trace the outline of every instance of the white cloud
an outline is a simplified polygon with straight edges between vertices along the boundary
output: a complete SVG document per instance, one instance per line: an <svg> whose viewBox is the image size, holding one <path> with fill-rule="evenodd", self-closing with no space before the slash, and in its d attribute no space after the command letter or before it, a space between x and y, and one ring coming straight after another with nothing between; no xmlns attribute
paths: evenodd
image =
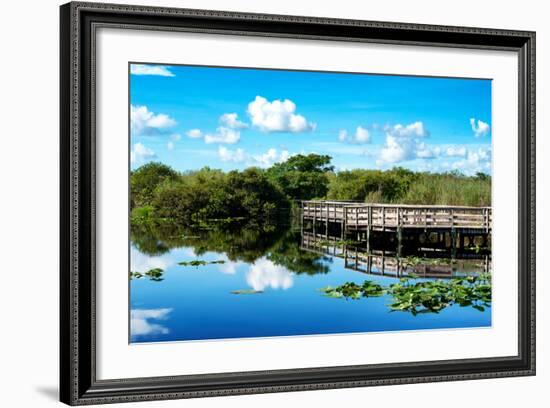
<svg viewBox="0 0 550 408"><path fill-rule="evenodd" d="M474 118L470 118L470 124L476 138L478 138L484 136L488 134L490 130L490 128L489 124L478 119L476 125L476 119Z"/></svg>
<svg viewBox="0 0 550 408"><path fill-rule="evenodd" d="M165 270L169 268L175 262L167 256L151 256L145 255L133 247L132 246L130 251L131 271L144 272L151 270L149 269L159 268Z"/></svg>
<svg viewBox="0 0 550 408"><path fill-rule="evenodd" d="M253 126L254 126L265 132L307 132L315 129L316 124L307 121L305 117L296 113L296 104L289 99L281 100L275 100L271 103L265 98L261 96L256 96L255 100L249 103L247 112L251 119Z"/></svg>
<svg viewBox="0 0 550 408"><path fill-rule="evenodd" d="M173 77L175 76L167 67L158 65L131 64L130 71L132 75L149 75L169 77Z"/></svg>
<svg viewBox="0 0 550 408"><path fill-rule="evenodd" d="M187 132L186 133L187 136L191 138L201 138L202 136L202 131L199 129L192 129Z"/></svg>
<svg viewBox="0 0 550 408"><path fill-rule="evenodd" d="M370 134L368 130L360 126L359 125L356 129L354 141L358 143L366 143L370 142Z"/></svg>
<svg viewBox="0 0 550 408"><path fill-rule="evenodd" d="M271 166L276 163L280 163L286 161L291 155L288 150L279 150L275 148L270 148L264 153L253 155L246 153L243 149L239 148L232 150L220 145L218 148L218 156L221 161L226 162L242 163L246 162L249 166L256 166L266 168Z"/></svg>
<svg viewBox="0 0 550 408"><path fill-rule="evenodd" d="M450 157L465 157L467 152L466 147L462 146L451 146L446 149L446 155Z"/></svg>
<svg viewBox="0 0 550 408"><path fill-rule="evenodd" d="M389 126L385 128L386 132L397 137L407 138L410 137L416 137L420 138L428 136L429 134L425 128L423 122L419 121L407 125L397 124L393 126L394 127Z"/></svg>
<svg viewBox="0 0 550 408"><path fill-rule="evenodd" d="M131 163L136 164L142 163L148 160L155 158L156 156L155 152L144 145L138 142L138 143L134 144L132 148L130 153L130 157Z"/></svg>
<svg viewBox="0 0 550 408"><path fill-rule="evenodd" d="M219 271L224 274L232 275L236 274L238 268L244 265L246 265L246 263L238 261L232 261L228 259L227 255L225 255L221 258L225 261L224 263L219 265L218 268Z"/></svg>
<svg viewBox="0 0 550 408"><path fill-rule="evenodd" d="M274 163L278 163L285 162L290 156L289 150L283 150L279 151L274 148L269 148L268 151L262 154L258 155L252 157L252 161L254 165L261 167L271 167Z"/></svg>
<svg viewBox="0 0 550 408"><path fill-rule="evenodd" d="M157 323L151 322L151 320L166 320L173 309L169 308L161 308L157 309L132 309L130 312L130 331L132 336L140 336L158 334L165 334L169 333L169 329Z"/></svg>
<svg viewBox="0 0 550 408"><path fill-rule="evenodd" d="M261 258L251 265L246 277L246 281L254 290L261 291L265 290L267 288L280 289L287 289L293 286L293 274L283 267L275 264L271 261L265 258Z"/></svg>
<svg viewBox="0 0 550 408"><path fill-rule="evenodd" d="M177 122L166 114L156 114L148 110L147 106L137 106L131 105L131 110L130 114L131 120L131 133L134 135L152 135L160 133L166 129L170 128L176 125Z"/></svg>
<svg viewBox="0 0 550 408"><path fill-rule="evenodd" d="M441 148L437 146L435 147L429 146L422 142L417 144L416 149L416 153L415 153L417 158L430 159L436 158L440 156L441 152Z"/></svg>
<svg viewBox="0 0 550 408"><path fill-rule="evenodd" d="M222 162L228 162L237 162L235 163L243 162L247 159L243 149L239 148L235 150L231 150L223 146L219 146L218 151L218 156Z"/></svg>
<svg viewBox="0 0 550 408"><path fill-rule="evenodd" d="M172 141L176 142L177 141L181 140L181 135L179 134L172 134L170 137Z"/></svg>
<svg viewBox="0 0 550 408"><path fill-rule="evenodd" d="M217 128L216 133L212 134L205 134L204 139L205 143L209 144L216 143L233 144L237 143L240 139L240 132L236 130L221 126Z"/></svg>
<svg viewBox="0 0 550 408"><path fill-rule="evenodd" d="M338 140L342 142L346 141L348 138L348 134L347 130L343 129L341 129L338 134Z"/></svg>
<svg viewBox="0 0 550 408"><path fill-rule="evenodd" d="M377 164L390 163L397 163L403 161L412 160L418 158L426 159L438 157L441 150L437 147L433 148L424 143L423 139L429 135L422 122L418 121L407 125L398 124L393 126L385 126L385 133L386 139L384 145L380 152L380 155Z"/></svg>
<svg viewBox="0 0 550 408"><path fill-rule="evenodd" d="M220 124L224 126L233 129L243 129L248 127L248 124L245 123L239 120L238 117L237 113L226 113L219 117Z"/></svg>
<svg viewBox="0 0 550 408"><path fill-rule="evenodd" d="M363 126L358 126L355 131L355 132L352 136L348 134L347 130L343 129L339 131L338 136L338 140L342 142L347 142L359 144L370 143L370 133L368 129L361 127Z"/></svg>
<svg viewBox="0 0 550 408"><path fill-rule="evenodd" d="M173 141L169 141L167 144L167 149L170 151L174 150L175 146Z"/></svg>
<svg viewBox="0 0 550 408"><path fill-rule="evenodd" d="M468 175L472 175L478 172L484 172L489 173L491 169L492 155L492 151L490 147L481 147L476 150L468 150L465 158L453 163L452 166L453 169L459 170Z"/></svg>

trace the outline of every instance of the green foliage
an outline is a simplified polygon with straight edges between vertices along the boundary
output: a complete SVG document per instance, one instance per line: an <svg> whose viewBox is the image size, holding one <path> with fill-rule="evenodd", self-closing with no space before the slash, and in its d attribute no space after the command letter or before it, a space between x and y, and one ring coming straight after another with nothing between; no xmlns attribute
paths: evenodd
<svg viewBox="0 0 550 408"><path fill-rule="evenodd" d="M144 206L150 204L157 186L166 181L175 181L178 177L178 173L168 166L157 162L150 162L131 172L130 178L131 198L131 208Z"/></svg>
<svg viewBox="0 0 550 408"><path fill-rule="evenodd" d="M476 276L459 277L447 280L417 281L417 277L412 275L407 278L403 278L397 283L384 287L371 281L365 281L362 286L350 281L337 287L327 287L320 290L327 296L334 298L356 299L381 296L386 294L392 297L392 302L389 306L391 311L401 311L408 312L414 315L426 313L437 313L449 306L456 304L462 307L470 306L482 312L491 305L491 279L490 274L483 274Z"/></svg>
<svg viewBox="0 0 550 408"><path fill-rule="evenodd" d="M194 260L190 261L184 261L178 262L178 265L185 266L193 266L197 268L200 266L203 266L213 264L224 264L225 260L208 261L200 260Z"/></svg>
<svg viewBox="0 0 550 408"><path fill-rule="evenodd" d="M291 199L301 199L305 200L315 198L323 198L327 194L328 188L328 178L327 173L333 171L334 167L330 165L331 160L331 156L313 154L303 155L299 154L291 157L286 161L282 163L277 163L267 170L268 177Z"/></svg>
<svg viewBox="0 0 550 408"><path fill-rule="evenodd" d="M445 173L417 173L399 167L384 171L358 169L347 171L334 172L330 156L313 154L292 156L285 162L276 164L266 170L252 167L241 171L234 170L227 173L206 167L202 169L181 174L161 163L148 163L131 172L131 221L133 226L169 223L210 229L215 226L247 223L274 224L281 216L288 217L292 200L322 199L349 200L378 203L426 204L491 206L491 176L480 172L475 177L467 177L457 172Z"/></svg>
<svg viewBox="0 0 550 408"><path fill-rule="evenodd" d="M432 174L426 173L422 173L420 177L412 184L404 196L402 197L401 202L407 204L419 204L459 205L478 206L491 206L491 177L487 175L482 176L468 177L455 173Z"/></svg>
<svg viewBox="0 0 550 408"><path fill-rule="evenodd" d="M349 171L342 171L331 176L327 197L330 199L376 202L392 202L397 200L405 194L411 185L418 177L417 173L401 168L395 168L389 171L356 169Z"/></svg>
<svg viewBox="0 0 550 408"><path fill-rule="evenodd" d="M162 281L163 279L164 270L160 268L153 268L144 273L135 271L133 272L131 271L129 275L130 279L140 279L144 277L148 277L151 281Z"/></svg>
<svg viewBox="0 0 550 408"><path fill-rule="evenodd" d="M330 174L327 198L338 200L350 200L374 203L392 203L438 205L491 206L491 176L480 172L475 177L467 177L458 172L442 173L417 173L401 168L395 168L387 171L357 169L349 171L342 171L336 174Z"/></svg>
<svg viewBox="0 0 550 408"><path fill-rule="evenodd" d="M332 261L331 257L320 256L316 253L304 251L300 249L300 238L299 234L288 230L270 249L267 255L267 259L278 265L284 266L287 270L299 274L303 274L312 275L322 273L328 273L330 269L327 263Z"/></svg>
<svg viewBox="0 0 550 408"><path fill-rule="evenodd" d="M167 222L198 226L209 228L213 224L237 222L244 219L260 222L273 221L281 212L288 211L290 205L281 190L271 182L263 170L256 168L249 168L241 172L233 171L226 173L206 167L201 170L179 174L174 177L166 178L156 177L157 185L148 185L146 196L141 189L131 193L139 197L139 206L132 210L132 225ZM142 172L140 168L132 174L132 186L139 184L134 178L139 179L143 173L149 174L152 170Z"/></svg>

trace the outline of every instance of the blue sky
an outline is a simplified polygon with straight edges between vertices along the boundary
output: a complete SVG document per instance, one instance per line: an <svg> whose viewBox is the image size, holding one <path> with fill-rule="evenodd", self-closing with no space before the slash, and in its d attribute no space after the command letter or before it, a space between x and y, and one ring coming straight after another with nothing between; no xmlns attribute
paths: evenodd
<svg viewBox="0 0 550 408"><path fill-rule="evenodd" d="M468 175L481 171L491 174L491 81L486 79L463 79L231 68L141 64L130 64L130 99L131 167L135 168L149 161L160 161L180 171L192 170L207 166L224 170L241 169L251 166L267 167L296 154L318 153L330 155L337 170L359 168L386 169L398 166L424 171L445 171L458 170Z"/></svg>

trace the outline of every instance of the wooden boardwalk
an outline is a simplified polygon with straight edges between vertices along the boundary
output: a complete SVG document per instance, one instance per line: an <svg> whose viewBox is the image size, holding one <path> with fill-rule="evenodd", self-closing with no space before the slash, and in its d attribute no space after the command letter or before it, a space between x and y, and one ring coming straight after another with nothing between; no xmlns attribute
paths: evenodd
<svg viewBox="0 0 550 408"><path fill-rule="evenodd" d="M339 201L301 201L302 218L317 223L336 223L341 225L342 230L351 231L396 231L402 229L444 230L474 230L484 233L490 233L492 222L492 212L490 207L443 206L439 205L371 204Z"/></svg>

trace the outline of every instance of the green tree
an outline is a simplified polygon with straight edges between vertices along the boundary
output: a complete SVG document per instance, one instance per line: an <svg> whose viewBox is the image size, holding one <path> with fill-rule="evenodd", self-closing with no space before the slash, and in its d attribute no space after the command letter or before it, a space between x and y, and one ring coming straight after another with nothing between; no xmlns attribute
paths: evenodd
<svg viewBox="0 0 550 408"><path fill-rule="evenodd" d="M287 161L281 163L277 163L267 170L268 176L290 199L301 199L324 198L328 190L328 178L327 173L333 171L334 167L330 165L331 157L327 155L310 154L304 155L291 156Z"/></svg>
<svg viewBox="0 0 550 408"><path fill-rule="evenodd" d="M150 162L132 171L130 175L131 200L131 208L140 207L151 204L153 198L155 189L162 183L166 181L173 181L178 179L178 173L170 167L161 163L155 162Z"/></svg>

